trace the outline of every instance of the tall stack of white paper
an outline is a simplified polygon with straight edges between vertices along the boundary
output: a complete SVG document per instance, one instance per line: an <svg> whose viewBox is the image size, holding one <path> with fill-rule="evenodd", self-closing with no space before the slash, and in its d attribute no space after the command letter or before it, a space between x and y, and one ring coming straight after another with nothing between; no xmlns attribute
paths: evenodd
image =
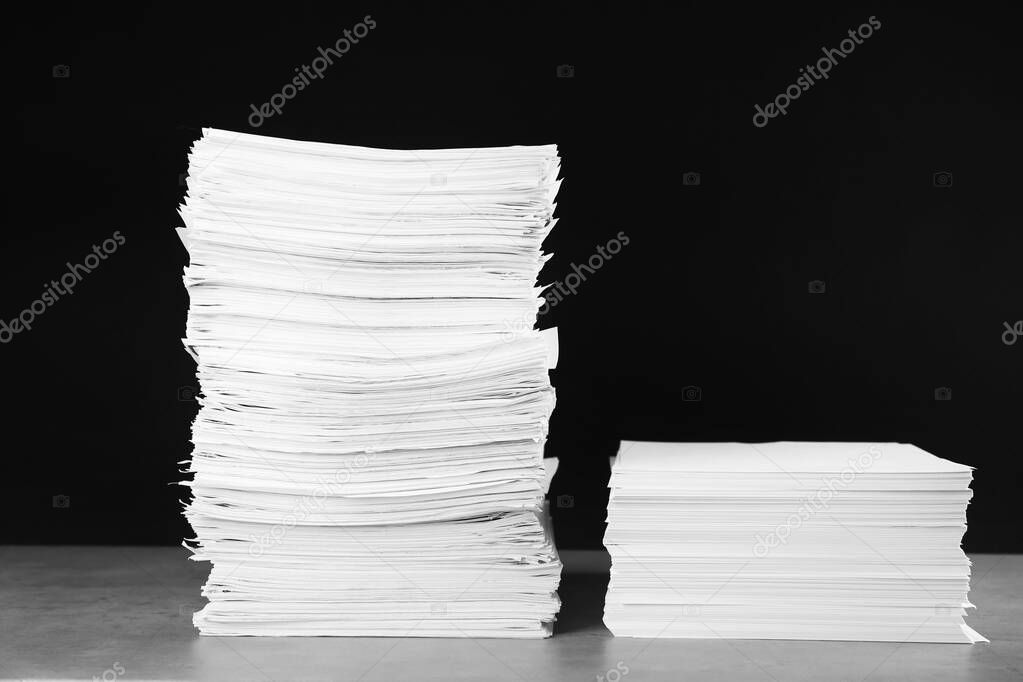
<svg viewBox="0 0 1023 682"><path fill-rule="evenodd" d="M623 442L612 471L605 543L613 559L603 621L615 636L691 638L758 638L970 643L985 640L964 623L971 564L961 548L973 469L936 457L910 444L781 442L760 444Z"/></svg>
<svg viewBox="0 0 1023 682"><path fill-rule="evenodd" d="M539 305L537 275L546 258L540 244L552 227L560 163L556 145L404 151L294 141L207 129L191 151L181 236L191 257L184 278L190 298L186 345L197 359L202 406L193 426L192 493L185 513L196 534L193 559L213 562L203 593L211 601L193 620L208 635L357 635L542 637L550 634L559 603L556 592L561 569L546 519L543 449L555 397L547 373L556 361L556 335L533 330Z"/></svg>

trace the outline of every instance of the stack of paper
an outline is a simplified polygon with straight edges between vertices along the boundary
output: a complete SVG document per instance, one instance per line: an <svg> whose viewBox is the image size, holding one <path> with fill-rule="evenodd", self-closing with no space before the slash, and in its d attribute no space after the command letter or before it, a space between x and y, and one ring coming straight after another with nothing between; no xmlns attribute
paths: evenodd
<svg viewBox="0 0 1023 682"><path fill-rule="evenodd" d="M533 330L540 301L536 278L545 259L540 244L552 228L560 162L555 145L406 151L301 142L207 129L192 150L181 234L191 259L183 277L191 300L185 343L197 360L202 405L193 427L192 498L185 512L196 534L193 558L214 564L203 592L211 601L193 620L208 635L353 635L541 637L551 634L561 568L546 518L543 449L555 397L547 373L557 360L556 335Z"/></svg>
<svg viewBox="0 0 1023 682"><path fill-rule="evenodd" d="M663 443L623 442L612 471L605 543L613 559L604 622L616 636L693 638L758 638L970 643L985 640L964 623L971 564L959 546L966 527L972 468L936 457L912 445L896 443Z"/></svg>

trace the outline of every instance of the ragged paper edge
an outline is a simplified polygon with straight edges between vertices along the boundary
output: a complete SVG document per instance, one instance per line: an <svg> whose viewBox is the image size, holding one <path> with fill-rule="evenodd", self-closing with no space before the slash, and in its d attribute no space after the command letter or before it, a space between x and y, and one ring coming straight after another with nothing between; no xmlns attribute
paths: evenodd
<svg viewBox="0 0 1023 682"><path fill-rule="evenodd" d="M969 639L969 643L974 644L979 642L990 643L990 640L981 635L971 627L965 624L961 624L960 626L964 635Z"/></svg>
<svg viewBox="0 0 1023 682"><path fill-rule="evenodd" d="M559 459L556 457L550 457L542 460L546 476L544 494L549 493L551 483L557 471L559 463Z"/></svg>
<svg viewBox="0 0 1023 682"><path fill-rule="evenodd" d="M540 334L546 345L547 349L547 363L548 369L553 369L557 367L559 355L559 345L557 328L555 327L540 331Z"/></svg>

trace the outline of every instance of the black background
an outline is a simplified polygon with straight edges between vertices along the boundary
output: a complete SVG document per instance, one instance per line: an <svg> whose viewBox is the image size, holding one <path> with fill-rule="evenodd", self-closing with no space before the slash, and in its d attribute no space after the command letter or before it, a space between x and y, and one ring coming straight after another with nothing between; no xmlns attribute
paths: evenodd
<svg viewBox="0 0 1023 682"><path fill-rule="evenodd" d="M547 453L563 460L551 494L567 506L554 509L558 542L565 547L600 546L608 465L620 439L904 441L977 468L966 548L973 551L1018 551L1023 343L1003 344L1003 323L1023 319L1020 48L1017 18L974 5L760 7L697 2L669 6L536 3L399 6L377 3L162 5L149 8L38 3L8 19L18 61L6 86L17 121L9 167L0 318L11 320L65 270L118 229L127 243L0 351L6 397L5 512L0 542L175 544L190 533L180 514L178 462L188 457L195 366L180 345L188 306L180 277L186 255L174 232L188 147L205 126L317 141L406 148L558 143L563 159L558 226L545 246L557 255L542 273L545 283L561 279L622 230L630 243L540 321L559 328L562 359L553 377L559 393ZM753 104L765 104L872 14L883 26L764 129L752 126ZM247 125L247 115L368 13L378 26L256 132ZM683 400L685 386L700 386L700 401ZM71 78L52 78L54 64L68 64ZM951 173L951 187L935 187L937 172ZM560 64L574 65L574 78L555 77ZM825 294L809 294L810 280L825 281ZM698 187L682 183L686 172L701 173ZM937 387L951 388L952 400L934 400ZM70 507L54 508L54 495L68 495Z"/></svg>

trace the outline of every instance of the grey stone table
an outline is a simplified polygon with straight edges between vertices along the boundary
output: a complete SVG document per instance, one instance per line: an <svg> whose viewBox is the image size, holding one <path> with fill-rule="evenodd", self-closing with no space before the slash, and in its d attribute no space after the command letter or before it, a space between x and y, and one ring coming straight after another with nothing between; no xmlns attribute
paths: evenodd
<svg viewBox="0 0 1023 682"><path fill-rule="evenodd" d="M566 568L561 591L564 604L554 639L535 641L479 639L364 638L199 638L191 624L191 613L204 603L198 593L208 566L187 561L184 549L161 547L0 547L0 679L200 680L310 680L417 681L488 680L500 681L575 680L640 682L650 680L853 680L981 680L988 682L1023 680L1023 555L975 555L972 601L978 606L968 623L991 640L991 644L953 645L733 640L653 640L612 638L600 621L607 578L608 557L600 552L563 552Z"/></svg>

